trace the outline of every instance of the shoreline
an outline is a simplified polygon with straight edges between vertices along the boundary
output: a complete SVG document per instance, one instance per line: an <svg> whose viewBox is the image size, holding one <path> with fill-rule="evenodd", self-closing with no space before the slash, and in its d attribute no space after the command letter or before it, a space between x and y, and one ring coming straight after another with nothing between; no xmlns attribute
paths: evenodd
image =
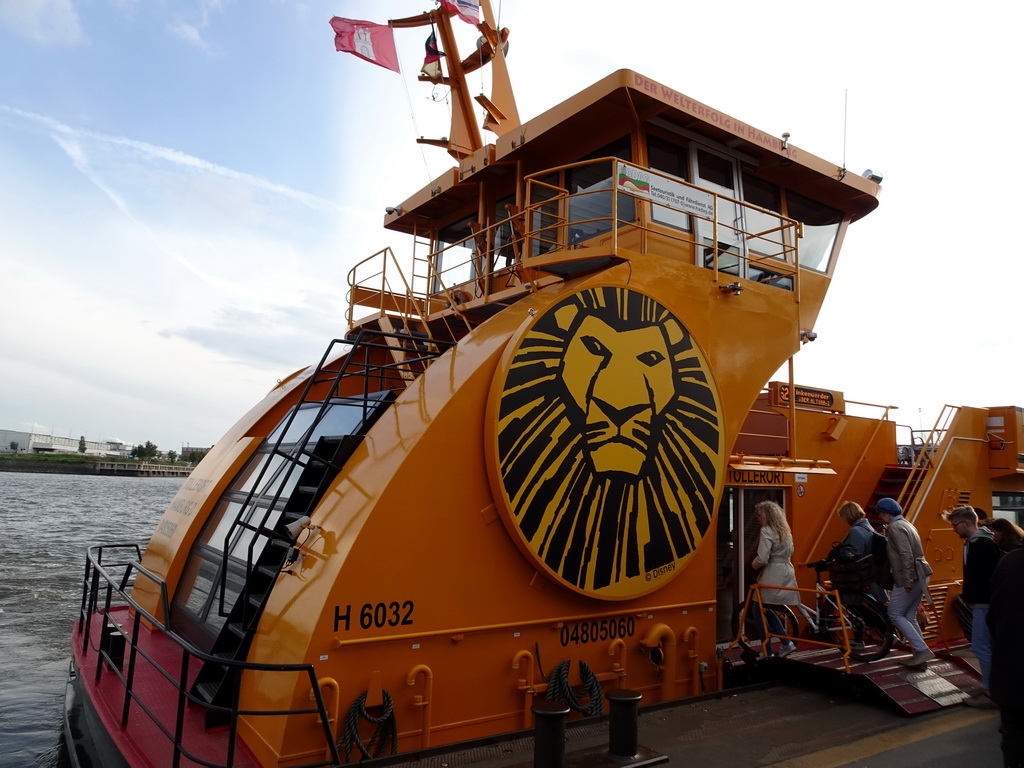
<svg viewBox="0 0 1024 768"><path fill-rule="evenodd" d="M0 472L22 472L27 473L89 475L131 477L189 477L194 467L156 464L81 460L83 461L66 461L10 459L0 459Z"/></svg>

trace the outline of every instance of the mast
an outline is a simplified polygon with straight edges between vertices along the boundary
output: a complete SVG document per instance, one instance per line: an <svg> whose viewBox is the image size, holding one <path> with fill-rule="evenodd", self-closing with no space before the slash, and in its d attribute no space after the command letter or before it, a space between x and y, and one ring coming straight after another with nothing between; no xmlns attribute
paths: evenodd
<svg viewBox="0 0 1024 768"><path fill-rule="evenodd" d="M447 65L447 75L429 76L421 73L419 80L449 86L453 103L449 136L436 139L419 138L416 142L445 148L457 160L485 146L480 127L473 110L473 100L482 105L486 114L482 127L499 136L520 123L507 67L504 48L509 35L507 27L497 31L493 13L489 0L481 0L482 21L477 25L481 38L476 51L464 59L460 57L449 12L444 7L412 17L390 20L388 25L398 28L420 27L430 25L437 28ZM482 94L471 97L466 75L489 63L492 65L492 85L490 98Z"/></svg>

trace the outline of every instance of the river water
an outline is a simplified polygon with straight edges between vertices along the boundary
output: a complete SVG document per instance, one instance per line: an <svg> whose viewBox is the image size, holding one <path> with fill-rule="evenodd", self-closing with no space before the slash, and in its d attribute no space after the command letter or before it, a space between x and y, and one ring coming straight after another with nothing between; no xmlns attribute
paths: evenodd
<svg viewBox="0 0 1024 768"><path fill-rule="evenodd" d="M0 765L4 768L67 768L70 764L62 743L62 713L69 658L72 624L79 612L86 546L95 543L147 542L163 512L183 482L183 478L125 478L0 472Z"/></svg>

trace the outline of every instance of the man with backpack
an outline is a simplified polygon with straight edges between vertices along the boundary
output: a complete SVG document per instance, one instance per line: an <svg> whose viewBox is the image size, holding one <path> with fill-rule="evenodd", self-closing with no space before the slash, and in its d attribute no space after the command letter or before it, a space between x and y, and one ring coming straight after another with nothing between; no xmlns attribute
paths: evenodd
<svg viewBox="0 0 1024 768"><path fill-rule="evenodd" d="M888 614L893 623L911 645L912 656L900 663L915 669L926 669L928 661L934 659L934 654L924 641L917 620L917 614L932 571L924 556L920 538L915 527L902 516L902 507L893 499L885 496L876 503L876 510L887 527L887 551L894 582L889 601Z"/></svg>

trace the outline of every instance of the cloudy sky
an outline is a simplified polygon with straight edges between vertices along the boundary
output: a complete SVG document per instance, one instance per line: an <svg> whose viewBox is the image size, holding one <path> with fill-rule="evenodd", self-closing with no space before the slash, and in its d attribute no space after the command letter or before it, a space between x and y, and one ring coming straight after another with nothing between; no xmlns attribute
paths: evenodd
<svg viewBox="0 0 1024 768"><path fill-rule="evenodd" d="M420 29L395 31L403 72L401 76L334 50L331 15L383 22L431 8L432 0L0 0L0 428L158 444L163 450L212 443L278 380L316 359L345 329L345 279L354 263L399 240L380 229L384 207L398 203L450 164L444 151L414 144L415 137L447 134L448 105L442 90L415 82L425 35ZM531 117L618 68L632 68L776 136L788 130L792 144L858 172L870 167L884 177L880 209L851 229L815 341L796 358L800 383L843 390L852 400L900 406L899 422L928 427L942 405L1024 405L1024 358L1018 328L1022 249L987 212L999 209L1013 221L1024 200L1013 178L1017 153L1002 146L1017 135L1020 7L983 1L954 13L937 3L863 1L852 7L816 2L648 3L494 1L501 23L511 28L509 64L522 118ZM475 31L457 22L467 48Z"/></svg>

